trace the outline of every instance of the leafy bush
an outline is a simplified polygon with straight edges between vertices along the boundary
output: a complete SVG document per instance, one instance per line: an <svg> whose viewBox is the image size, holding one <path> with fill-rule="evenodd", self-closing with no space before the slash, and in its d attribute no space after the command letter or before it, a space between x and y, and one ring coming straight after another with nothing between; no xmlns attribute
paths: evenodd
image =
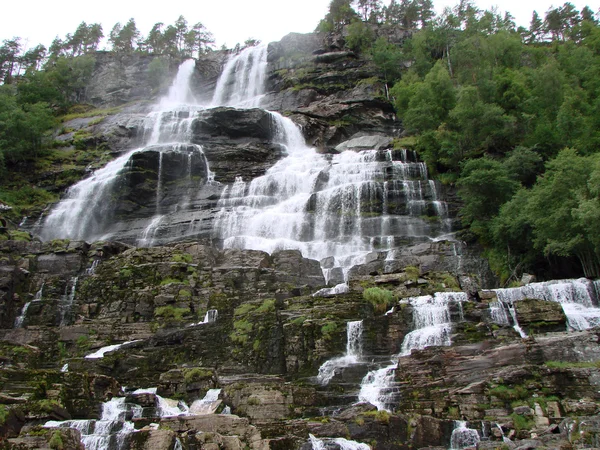
<svg viewBox="0 0 600 450"><path fill-rule="evenodd" d="M374 307L376 311L380 312L384 312L387 306L388 305L393 302L394 298L393 293L390 291L376 287L366 289L363 293L363 298L371 303Z"/></svg>
<svg viewBox="0 0 600 450"><path fill-rule="evenodd" d="M161 317L164 319L172 319L176 321L181 321L184 315L190 314L190 309L186 307L180 308L174 307L170 305L159 307L154 310L154 317Z"/></svg>

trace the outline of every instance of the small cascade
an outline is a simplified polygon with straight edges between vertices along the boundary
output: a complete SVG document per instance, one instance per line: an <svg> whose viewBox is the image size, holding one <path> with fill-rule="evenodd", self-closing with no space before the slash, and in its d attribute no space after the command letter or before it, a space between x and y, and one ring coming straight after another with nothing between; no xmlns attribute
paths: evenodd
<svg viewBox="0 0 600 450"><path fill-rule="evenodd" d="M183 446L180 439L178 438L176 438L175 443L173 449L174 450L183 450Z"/></svg>
<svg viewBox="0 0 600 450"><path fill-rule="evenodd" d="M311 445L313 450L326 450L330 449L351 450L371 450L370 446L366 444L354 441L348 440L344 438L328 438L318 439L313 435L309 433L309 441Z"/></svg>
<svg viewBox="0 0 600 450"><path fill-rule="evenodd" d="M425 296L410 298L406 300L413 308L413 316L414 330L407 334L404 339L400 356L405 356L410 355L411 351L415 349L422 349L431 346L447 346L451 345L450 335L451 329L451 324L449 306L450 301L460 302L467 301L467 294L463 292L440 292L432 296Z"/></svg>
<svg viewBox="0 0 600 450"><path fill-rule="evenodd" d="M105 354L119 349L124 346L135 342L139 342L139 340L135 340L133 341L128 341L120 344L116 344L103 347L97 350L96 351L85 356L86 359L98 359L103 358Z"/></svg>
<svg viewBox="0 0 600 450"><path fill-rule="evenodd" d="M20 315L15 319L14 328L22 328L26 317L26 315L30 305L31 305L31 301L27 302L26 302L21 310Z"/></svg>
<svg viewBox="0 0 600 450"><path fill-rule="evenodd" d="M213 98L212 106L229 106L243 108L249 108L258 107L264 94L264 83L266 78L267 58L267 45L256 45L258 46L249 47L236 54L231 55L225 65L216 87Z"/></svg>
<svg viewBox="0 0 600 450"><path fill-rule="evenodd" d="M210 310L208 310L205 315L203 321L193 324L187 325L190 326L201 325L216 322L218 317L218 310L214 309Z"/></svg>
<svg viewBox="0 0 600 450"><path fill-rule="evenodd" d="M132 422L126 420L127 415L132 415L134 419L141 417L141 407L134 405L129 405L125 403L125 397L115 398L103 404L101 420L71 420L62 422L50 421L45 423L44 427L52 427L73 428L79 430L82 436L81 442L87 450L124 450L127 446L127 441L130 434L134 432L134 426Z"/></svg>
<svg viewBox="0 0 600 450"><path fill-rule="evenodd" d="M566 316L569 330L585 330L600 325L600 315L598 281L591 281L582 277L581 279L557 280L529 284L521 287L500 289L493 290L499 300L512 316L516 317L514 310L514 302L526 299L535 299L560 303ZM496 317L493 309L498 307L490 305L492 316L497 323L504 324L502 317Z"/></svg>
<svg viewBox="0 0 600 450"><path fill-rule="evenodd" d="M89 268L86 269L86 275L90 276L95 274L95 272L100 262L100 260L94 260Z"/></svg>
<svg viewBox="0 0 600 450"><path fill-rule="evenodd" d="M63 373L67 373L68 371L68 367L69 367L68 363L67 363L62 366L61 371Z"/></svg>
<svg viewBox="0 0 600 450"><path fill-rule="evenodd" d="M26 318L27 312L30 306L33 301L41 301L42 299L45 283L43 283L40 289L36 293L32 301L26 302L21 310L20 315L15 319L14 328L22 328Z"/></svg>
<svg viewBox="0 0 600 450"><path fill-rule="evenodd" d="M137 242L138 246L143 247L151 247L153 243L160 224L164 218L164 216L160 215L159 216L155 216L144 230L141 237Z"/></svg>
<svg viewBox="0 0 600 450"><path fill-rule="evenodd" d="M359 395L359 402L367 402L377 407L378 410L391 410L391 404L395 393L393 387L398 362L400 357L409 356L414 349L422 349L429 346L447 346L451 345L450 333L451 325L449 302L461 303L467 301L467 294L463 292L440 292L432 296L424 296L405 299L403 302L410 304L413 308L413 319L414 329L405 336L401 348L401 353L392 359L391 364L382 368L370 371L362 380Z"/></svg>
<svg viewBox="0 0 600 450"><path fill-rule="evenodd" d="M478 432L474 429L468 428L466 421L455 421L455 428L452 433L451 438L451 443L450 450L458 450L462 449L475 447L479 443L480 439Z"/></svg>
<svg viewBox="0 0 600 450"><path fill-rule="evenodd" d="M383 410L390 411L390 404L393 398L392 386L395 379L395 372L397 368L397 364L395 361L393 364L370 372L364 377L361 383L359 395L359 402L367 402L377 407L378 410Z"/></svg>
<svg viewBox="0 0 600 450"><path fill-rule="evenodd" d="M213 414L221 403L219 397L221 393L221 389L210 389L206 394L204 398L199 400L194 401L190 407L190 413L196 415L200 415Z"/></svg>
<svg viewBox="0 0 600 450"><path fill-rule="evenodd" d="M63 326L67 324L74 303L76 292L78 277L72 277L66 287L65 292L61 298L60 311L61 318L60 321L60 326Z"/></svg>
<svg viewBox="0 0 600 450"><path fill-rule="evenodd" d="M353 321L347 323L347 338L346 355L326 361L319 369L317 377L318 382L323 385L327 385L335 375L337 370L350 366L359 362L362 355L362 337L363 325L362 321Z"/></svg>

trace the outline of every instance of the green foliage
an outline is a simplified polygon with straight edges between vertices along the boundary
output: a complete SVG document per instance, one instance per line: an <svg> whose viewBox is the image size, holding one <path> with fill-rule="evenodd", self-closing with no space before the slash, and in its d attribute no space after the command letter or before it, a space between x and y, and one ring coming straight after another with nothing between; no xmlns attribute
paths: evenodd
<svg viewBox="0 0 600 450"><path fill-rule="evenodd" d="M5 405L0 405L0 426L4 425L9 415L9 411Z"/></svg>
<svg viewBox="0 0 600 450"><path fill-rule="evenodd" d="M189 369L184 369L184 376L185 382L189 384L197 382L203 380L212 378L213 374L211 370L204 369L202 368L197 367Z"/></svg>
<svg viewBox="0 0 600 450"><path fill-rule="evenodd" d="M374 39L374 35L373 32L369 26L360 20L355 20L347 27L348 33L346 40L346 46L356 52L362 52L368 50L372 44Z"/></svg>
<svg viewBox="0 0 600 450"><path fill-rule="evenodd" d="M62 439L62 435L60 431L58 430L57 430L53 432L48 444L51 449L59 450L63 450L64 448L64 444Z"/></svg>
<svg viewBox="0 0 600 450"><path fill-rule="evenodd" d="M414 266L406 266L404 269L407 279L412 281L415 282L417 281L420 275L420 270L418 267Z"/></svg>
<svg viewBox="0 0 600 450"><path fill-rule="evenodd" d="M271 312L275 311L275 300L273 299L267 299L263 301L263 303L254 311L257 313L264 313Z"/></svg>
<svg viewBox="0 0 600 450"><path fill-rule="evenodd" d="M322 326L321 329L321 333L324 339L329 340L327 339L331 339L332 335L338 331L338 326L336 322L328 322Z"/></svg>
<svg viewBox="0 0 600 450"><path fill-rule="evenodd" d="M588 362L576 362L554 361L548 361L544 364L550 368L566 369L575 368L590 368L595 369L600 368L600 361Z"/></svg>
<svg viewBox="0 0 600 450"><path fill-rule="evenodd" d="M370 50L373 61L379 70L383 78L387 82L392 82L400 78L402 63L405 58L400 47L388 42L385 38L380 37L375 42Z"/></svg>
<svg viewBox="0 0 600 450"><path fill-rule="evenodd" d="M89 336L85 335L80 335L76 340L76 346L79 352L80 353L84 353L88 351L90 349L91 343Z"/></svg>
<svg viewBox="0 0 600 450"><path fill-rule="evenodd" d="M185 315L190 314L190 309L186 307L181 308L170 305L158 307L154 309L154 316L162 318L168 320L170 319L176 321L181 321Z"/></svg>
<svg viewBox="0 0 600 450"><path fill-rule="evenodd" d="M515 430L519 431L522 430L529 430L533 428L535 424L532 418L528 418L514 413L511 416Z"/></svg>
<svg viewBox="0 0 600 450"><path fill-rule="evenodd" d="M377 312L384 312L389 304L393 302L394 298L393 293L390 291L376 287L372 287L367 289L363 291L363 298L372 304Z"/></svg>

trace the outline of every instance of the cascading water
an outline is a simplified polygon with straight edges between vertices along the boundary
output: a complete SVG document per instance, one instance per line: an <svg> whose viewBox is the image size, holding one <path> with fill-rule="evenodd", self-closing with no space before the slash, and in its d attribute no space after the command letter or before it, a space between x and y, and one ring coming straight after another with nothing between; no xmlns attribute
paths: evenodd
<svg viewBox="0 0 600 450"><path fill-rule="evenodd" d="M32 301L26 302L17 318L15 319L14 328L19 328L23 327L24 322L26 318L27 312L32 302L37 301L42 301L43 291L45 284L42 284L41 288L36 292Z"/></svg>
<svg viewBox="0 0 600 450"><path fill-rule="evenodd" d="M70 281L67 285L64 293L61 299L61 303L59 308L61 317L60 322L60 326L66 325L72 310L75 299L78 277L72 277Z"/></svg>
<svg viewBox="0 0 600 450"><path fill-rule="evenodd" d="M514 303L526 299L536 299L560 303L567 318L568 330L585 330L600 325L599 293L597 287L597 283L584 278L573 280L556 280L545 282L533 283L517 288L494 289L500 305L490 304L492 319L499 324L506 325L508 320L505 313L500 312L499 309L506 309L512 316L516 328L518 324L514 310Z"/></svg>
<svg viewBox="0 0 600 450"><path fill-rule="evenodd" d="M480 438L478 433L475 429L467 428L467 422L463 421L455 421L455 428L452 433L451 438L451 443L450 450L458 450L468 448L473 448L480 442Z"/></svg>
<svg viewBox="0 0 600 450"><path fill-rule="evenodd" d="M216 321L218 317L218 310L214 309L210 310L208 310L205 315L203 321L194 324L190 324L189 326L200 325L217 322Z"/></svg>
<svg viewBox="0 0 600 450"><path fill-rule="evenodd" d="M359 395L359 401L371 403L380 410L390 410L390 404L394 397L393 385L399 358L410 355L412 350L424 348L430 346L447 346L451 345L450 335L451 327L449 304L454 301L460 304L467 300L467 294L463 292L441 292L431 296L425 296L409 298L403 301L413 306L413 318L414 330L406 335L401 346L401 353L392 360L392 364L376 370L370 371L362 380Z"/></svg>
<svg viewBox="0 0 600 450"><path fill-rule="evenodd" d="M327 385L335 375L337 370L350 366L350 365L358 363L362 354L362 320L360 321L347 322L347 338L346 355L326 361L319 369L317 377L318 382L323 385Z"/></svg>
<svg viewBox="0 0 600 450"><path fill-rule="evenodd" d="M345 281L349 267L363 262L366 255L375 250L389 250L394 248L394 238L435 236L447 228L447 206L441 201L438 183L427 179L426 165L416 161L414 153L404 150L345 151L336 155L322 155L307 146L300 130L291 120L276 113L272 113L275 130L275 142L285 147L288 154L268 170L265 175L245 183L241 178L223 191L218 205L221 209L215 221L216 237L223 239L225 247L262 250L271 253L276 250L299 249L305 257L319 260L334 257L334 265L323 270L328 282L335 286ZM217 85L212 105L258 106L263 90L266 52L264 47L253 47L245 50L229 60ZM422 219L424 215L439 217L438 225ZM336 292L322 292L332 294L343 292L341 284ZM336 277L331 276L334 271L340 275Z"/></svg>
<svg viewBox="0 0 600 450"><path fill-rule="evenodd" d="M96 351L85 356L86 359L99 359L103 358L105 354L119 349L124 346L135 342L139 342L139 340L135 340L133 341L128 341L120 344L116 344L103 347L97 350Z"/></svg>
<svg viewBox="0 0 600 450"><path fill-rule="evenodd" d="M182 171L190 175L189 190L196 189L191 181L192 172L191 165L207 179L210 173L201 146L190 143L192 124L196 115L203 107L197 105L190 90L189 81L195 68L195 60L188 60L182 64L168 94L160 100L154 111L147 115L144 133L145 143L143 147L130 150L70 188L63 199L53 208L42 224L40 234L43 239L66 238L91 241L108 238L114 230L116 219L121 207L114 193L125 188L128 182L127 173L133 170L146 173L147 168L136 160L138 154L147 154L150 161L155 154L158 166L154 199L154 216L139 218L147 224L140 229L139 245L151 245L162 216L178 208L178 204L164 205L163 199L164 195L162 161L166 156L185 165L187 161L190 167ZM131 203L143 200L138 198L126 200Z"/></svg>
<svg viewBox="0 0 600 450"><path fill-rule="evenodd" d="M344 438L326 438L318 439L313 435L309 433L309 441L311 445L313 450L326 450L329 448L337 448L341 450L371 450L370 446L366 444L354 441L348 440ZM327 446L330 443L334 445L331 447Z"/></svg>
<svg viewBox="0 0 600 450"><path fill-rule="evenodd" d="M267 60L267 45L257 45L259 46L249 47L237 54L231 55L224 67L221 75L217 83L211 106L229 106L243 108L247 108L258 107L264 92L264 84L266 76Z"/></svg>
<svg viewBox="0 0 600 450"><path fill-rule="evenodd" d="M410 355L411 351L417 349L422 349L431 346L448 346L452 344L450 339L451 325L449 305L450 301L459 302L467 301L467 294L463 292L440 292L432 296L425 296L410 298L406 301L413 307L413 316L414 330L406 335L402 344L401 356L405 356Z"/></svg>

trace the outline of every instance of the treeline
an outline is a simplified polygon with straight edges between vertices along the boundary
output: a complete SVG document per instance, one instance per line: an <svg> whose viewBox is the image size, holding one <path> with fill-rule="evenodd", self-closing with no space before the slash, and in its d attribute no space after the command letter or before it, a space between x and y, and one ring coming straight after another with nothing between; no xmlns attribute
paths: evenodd
<svg viewBox="0 0 600 450"><path fill-rule="evenodd" d="M533 11L530 27L517 27L511 14L479 10L472 1L466 0L436 16L428 0L393 0L385 7L380 0L332 0L328 13L319 26L321 31L338 32L344 30L348 47L371 58L391 87L390 94L405 129L405 142L412 144L434 174L445 183L456 185L463 204L459 215L465 228L461 235L466 240L476 239L485 246L490 262L504 282L513 281L525 270L555 276L584 274L590 277L600 277L600 31L598 13L585 6L580 12L570 2L546 11L543 16ZM400 44L385 39L396 26L411 30L410 37Z"/></svg>
<svg viewBox="0 0 600 450"><path fill-rule="evenodd" d="M63 38L56 37L48 49L41 44L26 50L18 37L5 40L0 48L0 175L8 164L14 164L36 157L44 147L44 139L56 124L56 117L67 112L70 107L83 101L87 84L93 72L95 61L94 55L105 36L101 25L82 22L73 33L69 33ZM190 27L184 17L180 16L173 25L155 24L146 37L142 36L132 18L124 25L116 23L107 37L110 51L118 55L126 55L135 52L153 55L157 57L149 66L150 79L159 84L168 70L168 59L181 59L199 55L211 50L215 41L212 34L199 22Z"/></svg>
<svg viewBox="0 0 600 450"><path fill-rule="evenodd" d="M214 48L214 36L199 22L190 26L184 17L180 16L173 25L166 26L162 23L156 23L146 37L142 36L132 17L125 25L115 24L107 37L109 51L118 54L126 54L137 52L159 56L166 56L174 58L183 58L198 57ZM29 72L45 68L55 63L62 57L73 58L94 53L98 50L100 44L105 37L102 25L97 23L89 24L82 22L73 33L68 33L64 38L56 37L48 49L41 44L29 49L23 49L20 37L4 40L0 50L0 83L9 84L15 79Z"/></svg>

